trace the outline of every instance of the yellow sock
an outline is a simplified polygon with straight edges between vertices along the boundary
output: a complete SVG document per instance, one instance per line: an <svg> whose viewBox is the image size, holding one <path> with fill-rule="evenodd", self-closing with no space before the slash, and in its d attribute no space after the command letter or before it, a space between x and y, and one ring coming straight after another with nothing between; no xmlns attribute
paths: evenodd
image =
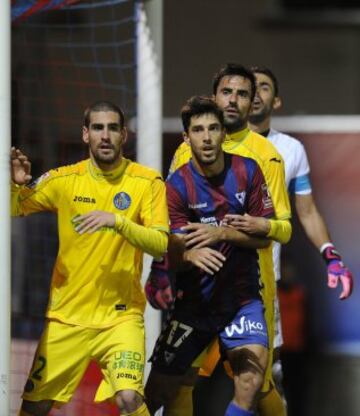
<svg viewBox="0 0 360 416"><path fill-rule="evenodd" d="M123 414L125 413L120 414L123 416L150 416L150 414L147 407L145 403L143 403L135 412L129 413Z"/></svg>
<svg viewBox="0 0 360 416"><path fill-rule="evenodd" d="M272 388L268 393L259 400L258 405L259 416L286 416L287 414L286 408L282 399L276 388Z"/></svg>
<svg viewBox="0 0 360 416"><path fill-rule="evenodd" d="M166 416L193 416L193 402L192 395L194 386L181 386L176 396L172 402L166 408L165 412Z"/></svg>

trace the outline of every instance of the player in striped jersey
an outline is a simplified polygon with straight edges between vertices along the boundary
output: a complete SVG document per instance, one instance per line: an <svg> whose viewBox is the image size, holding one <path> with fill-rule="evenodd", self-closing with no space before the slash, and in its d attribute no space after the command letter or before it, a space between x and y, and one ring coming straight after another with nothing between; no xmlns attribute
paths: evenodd
<svg viewBox="0 0 360 416"><path fill-rule="evenodd" d="M12 172L11 200L12 204L12 215L27 215L42 211L56 212L58 219L59 249L53 272L46 323L23 394L23 401L20 415L46 416L52 407L68 402L81 379L91 359L95 359L103 370L104 380L97 396L98 400L114 398L122 414L145 416L149 414L143 399L143 374L145 358L143 313L145 305L145 298L140 282L143 252L160 258L167 249L168 218L164 183L156 171L125 159L122 154L122 147L127 137L123 113L119 107L107 102L99 102L90 107L85 113L83 132L83 141L88 145L90 158L72 165L52 170L30 184L30 162L20 150L13 148L11 152Z"/></svg>
<svg viewBox="0 0 360 416"><path fill-rule="evenodd" d="M260 233L274 240L285 243L289 240L291 234L290 215L290 207L284 177L284 168L282 158L271 143L262 136L250 130L247 125L252 103L256 90L255 79L251 71L238 64L228 64L215 75L213 83L213 96L216 102L224 112L224 124L227 132L223 146L224 151L252 158L257 161L265 177L274 204L275 218L270 220L262 218L260 222L248 215L242 217L243 224L250 227L249 222L256 221L256 225L260 227ZM266 308L266 317L269 333L270 347L272 350L273 328L274 319L273 311L275 292L275 281L272 254L272 246L259 250L260 269L263 286L262 294ZM271 379L272 365L269 360L263 390L266 394L265 399L260 401L262 415L282 416L285 410L281 399L272 385ZM157 277L151 274L147 287L147 297L154 306L166 307L166 301L169 297L166 275L163 269ZM192 414L192 390L194 381L191 379L180 391L176 400L168 411L171 416ZM190 159L191 151L189 145L184 142L177 149L170 168L170 173L180 167ZM219 359L219 352L216 344L209 350L207 358L202 362L204 374L210 375ZM225 220L232 221L231 214ZM273 409L266 414L266 408ZM195 365L199 366L200 361Z"/></svg>
<svg viewBox="0 0 360 416"><path fill-rule="evenodd" d="M185 141L191 146L192 159L173 173L167 180L167 195L172 233L185 242L186 249L184 255L185 263L193 266L177 274L176 281L177 298L167 324L159 338L152 357L152 369L146 387L146 396L150 412L154 413L158 408L168 402L194 360L217 334L220 341L222 352L229 361L234 375L235 394L226 411L226 415L251 415L256 395L262 384L268 353L268 338L260 292L258 255L256 249L271 244L266 237L258 238L235 230L231 227L222 225L226 214L246 214L270 218L274 215L272 203L263 174L254 160L222 152L221 146L224 136L223 113L211 99L200 97L192 97L182 110Z"/></svg>
<svg viewBox="0 0 360 416"><path fill-rule="evenodd" d="M257 92L254 100L253 109L249 119L251 129L266 137L277 149L283 158L285 166L285 179L289 194L294 197L295 207L301 224L306 234L314 246L319 250L327 264L328 270L328 286L335 289L340 281L342 288L340 299L346 299L351 295L353 283L351 273L343 263L341 257L334 247L325 223L320 213L313 197L309 174L310 169L305 149L301 142L294 138L271 128L271 119L272 113L280 108L282 103L280 98L277 78L270 69L263 67L253 67L253 72L256 78ZM275 315L277 318L274 347L279 348L282 344L280 314L277 301L276 306L277 311ZM280 244L274 243L274 263L276 280L280 280ZM281 363L277 360L273 377L280 382L281 376Z"/></svg>

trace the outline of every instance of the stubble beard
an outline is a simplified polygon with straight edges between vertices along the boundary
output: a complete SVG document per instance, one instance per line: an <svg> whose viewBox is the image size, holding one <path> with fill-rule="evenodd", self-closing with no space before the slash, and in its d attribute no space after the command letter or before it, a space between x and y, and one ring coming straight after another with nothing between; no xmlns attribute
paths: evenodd
<svg viewBox="0 0 360 416"><path fill-rule="evenodd" d="M111 165L117 162L121 157L121 149L117 149L113 148L113 150L110 154L106 155L101 154L101 152L97 150L96 152L92 152L94 159L99 166L103 164L104 165Z"/></svg>
<svg viewBox="0 0 360 416"><path fill-rule="evenodd" d="M224 120L224 126L226 130L227 133L231 133L239 131L245 128L247 123L245 123L247 122L239 117L235 119L233 117L232 119L230 118L225 117Z"/></svg>

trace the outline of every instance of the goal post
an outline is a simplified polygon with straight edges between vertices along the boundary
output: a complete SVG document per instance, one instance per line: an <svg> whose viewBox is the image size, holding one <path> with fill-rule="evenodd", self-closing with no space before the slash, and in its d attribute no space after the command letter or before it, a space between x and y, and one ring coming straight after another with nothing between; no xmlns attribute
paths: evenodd
<svg viewBox="0 0 360 416"><path fill-rule="evenodd" d="M138 2L136 7L137 33L137 106L136 129L137 136L136 147L137 161L142 164L153 167L161 172L162 168L162 50L163 0L150 0L145 2ZM147 305L145 313L146 339L146 347L147 355L151 354L156 339L160 332L161 320L161 313ZM145 282L151 266L151 256L144 255L143 282ZM150 370L148 364L145 370L145 378Z"/></svg>
<svg viewBox="0 0 360 416"><path fill-rule="evenodd" d="M10 383L9 379L10 369L10 301L11 297L10 284L10 233L9 190L9 156L11 128L10 105L10 1L2 1L0 4L0 48L1 52L0 75L0 117L2 129L2 137L0 141L0 227L1 231L0 252L0 353L0 415L8 415L10 410Z"/></svg>

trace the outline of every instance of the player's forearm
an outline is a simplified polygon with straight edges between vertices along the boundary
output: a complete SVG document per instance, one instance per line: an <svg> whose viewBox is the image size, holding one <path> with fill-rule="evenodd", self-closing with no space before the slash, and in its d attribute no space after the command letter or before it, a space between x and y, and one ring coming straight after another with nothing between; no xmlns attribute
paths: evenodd
<svg viewBox="0 0 360 416"><path fill-rule="evenodd" d="M316 205L315 207L305 214L298 213L299 219L302 226L307 236L314 246L319 250L323 244L331 240L326 226L324 221L322 217L316 208Z"/></svg>
<svg viewBox="0 0 360 416"><path fill-rule="evenodd" d="M235 245L240 247L247 248L255 248L255 249L268 247L271 241L267 237L253 236L243 232L230 227L222 227L222 236L221 240Z"/></svg>
<svg viewBox="0 0 360 416"><path fill-rule="evenodd" d="M163 256L167 249L168 240L168 236L166 232L146 227L136 223L119 214L116 214L116 219L115 228L120 233L133 245L138 248L156 258Z"/></svg>
<svg viewBox="0 0 360 416"><path fill-rule="evenodd" d="M290 222L289 220L271 219L272 220L268 220L270 225L270 230L267 235L267 238L277 241L282 244L283 244L287 243L290 239L292 231L292 227Z"/></svg>

